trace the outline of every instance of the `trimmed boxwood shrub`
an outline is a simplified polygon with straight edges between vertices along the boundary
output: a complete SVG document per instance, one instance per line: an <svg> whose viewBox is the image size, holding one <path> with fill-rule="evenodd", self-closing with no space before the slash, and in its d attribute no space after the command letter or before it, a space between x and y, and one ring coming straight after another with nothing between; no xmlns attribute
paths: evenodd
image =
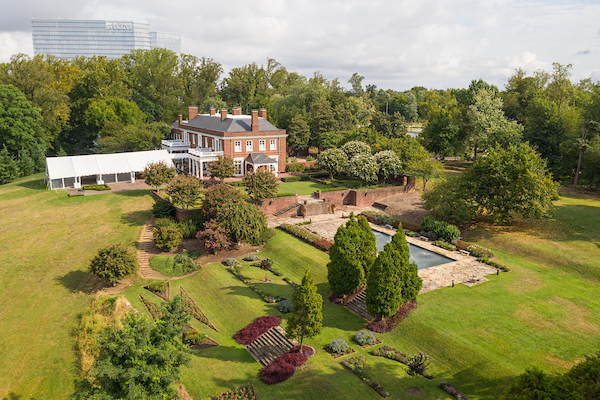
<svg viewBox="0 0 600 400"><path fill-rule="evenodd" d="M361 330L354 336L354 341L361 346L370 345L374 345L377 341L377 339L373 332L372 332L368 330Z"/></svg>
<svg viewBox="0 0 600 400"><path fill-rule="evenodd" d="M242 345L246 345L250 344L256 340L259 336L266 332L271 328L275 326L279 326L282 322L282 318L277 316L270 315L266 316L260 317L255 320L246 327L236 333L233 337L238 343Z"/></svg>
<svg viewBox="0 0 600 400"><path fill-rule="evenodd" d="M95 184L93 185L87 185L83 186L82 190L91 190L100 191L111 190L111 189L108 184Z"/></svg>
<svg viewBox="0 0 600 400"><path fill-rule="evenodd" d="M278 193L274 196L277 197L285 197L294 196L295 194L287 192L283 192L285 193Z"/></svg>
<svg viewBox="0 0 600 400"><path fill-rule="evenodd" d="M346 353L349 349L350 347L347 341L341 338L339 338L331 341L327 346L328 350L331 352L338 354L342 354Z"/></svg>
<svg viewBox="0 0 600 400"><path fill-rule="evenodd" d="M286 172L291 173L303 173L305 169L305 165L302 163L290 163L286 165L285 170Z"/></svg>

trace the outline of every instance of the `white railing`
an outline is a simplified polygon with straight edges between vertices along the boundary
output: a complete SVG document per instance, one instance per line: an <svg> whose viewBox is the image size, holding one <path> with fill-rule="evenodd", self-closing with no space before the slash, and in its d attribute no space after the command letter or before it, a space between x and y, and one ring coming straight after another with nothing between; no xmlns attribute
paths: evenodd
<svg viewBox="0 0 600 400"><path fill-rule="evenodd" d="M209 148L193 148L195 149L190 149L188 153L193 156L200 158L204 158L221 156L225 155L223 151L215 151Z"/></svg>
<svg viewBox="0 0 600 400"><path fill-rule="evenodd" d="M185 150L189 149L191 147L189 142L187 142L180 140L162 140L161 143L162 148L166 150L172 151Z"/></svg>

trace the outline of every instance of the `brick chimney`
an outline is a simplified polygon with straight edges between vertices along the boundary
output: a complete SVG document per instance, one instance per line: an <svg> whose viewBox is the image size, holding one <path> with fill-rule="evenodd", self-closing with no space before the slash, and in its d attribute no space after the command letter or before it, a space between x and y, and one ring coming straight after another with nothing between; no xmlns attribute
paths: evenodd
<svg viewBox="0 0 600 400"><path fill-rule="evenodd" d="M178 127L181 127L182 125L182 114L179 114L178 117Z"/></svg>
<svg viewBox="0 0 600 400"><path fill-rule="evenodd" d="M264 119L266 120L267 118L267 110L265 108L261 108L260 111L260 112L259 116Z"/></svg>
<svg viewBox="0 0 600 400"><path fill-rule="evenodd" d="M198 107L194 107L190 106L188 108L188 121L190 121L198 115Z"/></svg>
<svg viewBox="0 0 600 400"><path fill-rule="evenodd" d="M234 107L232 110L232 114L235 115L242 115L242 111L241 107Z"/></svg>
<svg viewBox="0 0 600 400"><path fill-rule="evenodd" d="M258 110L254 109L251 112L251 131L253 132L257 132L259 131L258 122Z"/></svg>
<svg viewBox="0 0 600 400"><path fill-rule="evenodd" d="M227 116L227 110L228 109L224 108L220 110L221 120L222 122Z"/></svg>
<svg viewBox="0 0 600 400"><path fill-rule="evenodd" d="M216 111L214 107L211 107L210 110L210 115L212 116L216 115Z"/></svg>

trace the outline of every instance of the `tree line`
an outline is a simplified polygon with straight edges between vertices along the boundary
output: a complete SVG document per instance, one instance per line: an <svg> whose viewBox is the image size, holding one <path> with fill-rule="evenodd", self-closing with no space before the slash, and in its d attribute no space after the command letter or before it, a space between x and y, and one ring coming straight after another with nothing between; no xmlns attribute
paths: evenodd
<svg viewBox="0 0 600 400"><path fill-rule="evenodd" d="M426 150L440 157L456 155L478 158L496 144L505 145L526 142L546 159L556 179L593 186L598 184L600 161L600 139L597 133L600 110L600 86L587 79L575 84L570 81L571 66L554 63L552 72L536 71L530 75L518 68L502 90L481 80L474 80L468 88L439 90L417 86L405 91L378 88L374 85L364 84L364 77L355 72L348 80L348 88L338 79L328 80L317 71L310 78L289 70L274 59L267 59L265 64L252 63L234 68L225 75L221 64L210 58L175 53L167 49L133 50L116 61L102 57L78 58L68 61L51 56L14 55L9 62L0 64L0 100L3 104L0 128L0 142L14 159L19 160L22 152L34 153L37 145L48 155L150 150L158 146L179 114L186 115L188 106L198 106L201 111L238 106L246 113L255 108L267 108L269 121L288 132L288 146L292 152L306 152L310 146L322 150L336 148L352 140L365 141L376 151L394 150L400 158ZM407 122L427 122L420 141L407 139Z"/></svg>

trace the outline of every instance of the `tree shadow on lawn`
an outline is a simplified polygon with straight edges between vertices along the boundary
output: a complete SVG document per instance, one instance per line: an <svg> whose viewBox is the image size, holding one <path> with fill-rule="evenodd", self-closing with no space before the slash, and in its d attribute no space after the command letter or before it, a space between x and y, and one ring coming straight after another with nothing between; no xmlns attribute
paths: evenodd
<svg viewBox="0 0 600 400"><path fill-rule="evenodd" d="M80 270L73 270L62 276L54 278L72 293L76 293L93 294L100 290L112 287L112 285L106 281L86 271Z"/></svg>
<svg viewBox="0 0 600 400"><path fill-rule="evenodd" d="M482 375L479 371L490 371L495 367L488 363L479 363L469 368L466 368L453 374L449 373L443 373L436 375L435 383L444 382L452 384L458 390L464 393L468 396L472 396L477 395L477 398L493 400L498 399L515 380L517 376L504 376L491 379L487 376Z"/></svg>
<svg viewBox="0 0 600 400"><path fill-rule="evenodd" d="M136 227L145 225L151 218L151 212L146 210L143 211L135 211L122 214L120 218L122 223L127 225Z"/></svg>
<svg viewBox="0 0 600 400"><path fill-rule="evenodd" d="M317 285L318 292L323 298L323 307L322 311L323 317L323 327L334 328L354 332L365 328L367 322L350 311L345 307L341 305L330 303L328 298L331 292L328 283L322 283Z"/></svg>
<svg viewBox="0 0 600 400"><path fill-rule="evenodd" d="M114 194L122 196L131 197L142 197L150 194L152 189L137 189L135 190L126 190L111 192Z"/></svg>
<svg viewBox="0 0 600 400"><path fill-rule="evenodd" d="M202 358L217 360L227 362L232 362L255 363L260 369L260 365L242 345L238 346L227 346L222 345L203 350L194 352L194 356Z"/></svg>

